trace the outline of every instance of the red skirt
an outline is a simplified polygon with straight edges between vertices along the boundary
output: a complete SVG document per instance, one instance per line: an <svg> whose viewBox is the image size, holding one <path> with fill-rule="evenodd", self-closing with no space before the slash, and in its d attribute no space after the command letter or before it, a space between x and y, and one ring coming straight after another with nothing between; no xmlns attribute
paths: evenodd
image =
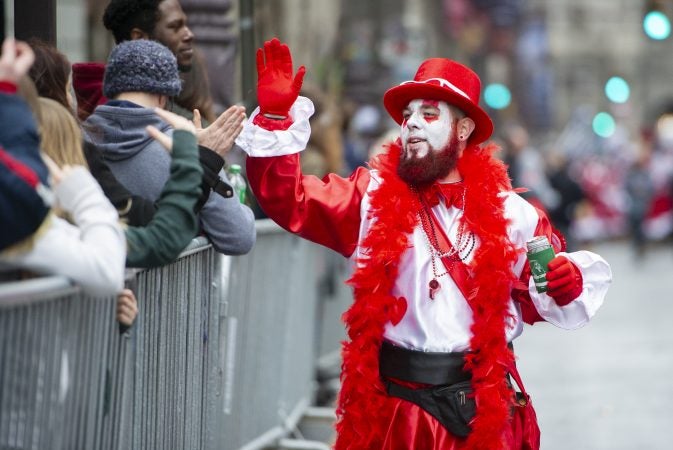
<svg viewBox="0 0 673 450"><path fill-rule="evenodd" d="M392 409L390 416L383 413L382 417L390 417L381 450L461 450L465 448L465 438L460 438L453 435L448 431L432 416L413 403L397 398L391 397L387 403ZM531 404L528 408L517 407L511 421L511 429L507 431L504 440L503 450L539 450L539 431L534 411ZM386 430L386 424L371 424L374 426L379 425L381 429ZM533 416L525 417L526 413Z"/></svg>

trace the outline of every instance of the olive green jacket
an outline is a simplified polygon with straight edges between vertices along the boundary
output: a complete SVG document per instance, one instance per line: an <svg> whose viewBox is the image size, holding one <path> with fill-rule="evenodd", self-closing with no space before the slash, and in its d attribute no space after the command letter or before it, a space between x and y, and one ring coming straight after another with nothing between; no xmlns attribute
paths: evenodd
<svg viewBox="0 0 673 450"><path fill-rule="evenodd" d="M194 207L201 193L201 183L203 171L199 162L199 154L195 136L191 133L176 129L173 134L173 144L169 178L164 186L156 205L157 209L151 221L144 227L130 227L126 228L127 252L126 266L147 268L161 266L174 260L198 232L198 222Z"/></svg>

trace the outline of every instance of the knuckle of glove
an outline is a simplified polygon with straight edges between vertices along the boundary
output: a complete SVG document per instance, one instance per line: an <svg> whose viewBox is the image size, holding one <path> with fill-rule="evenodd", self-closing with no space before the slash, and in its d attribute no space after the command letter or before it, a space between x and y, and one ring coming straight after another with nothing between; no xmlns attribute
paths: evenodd
<svg viewBox="0 0 673 450"><path fill-rule="evenodd" d="M559 255L559 256L554 257L551 261L550 260L547 266L549 270L555 270L568 262L567 258Z"/></svg>
<svg viewBox="0 0 673 450"><path fill-rule="evenodd" d="M572 285L565 280L556 280L548 282L547 289L547 294L553 297L564 293L568 291L572 288Z"/></svg>

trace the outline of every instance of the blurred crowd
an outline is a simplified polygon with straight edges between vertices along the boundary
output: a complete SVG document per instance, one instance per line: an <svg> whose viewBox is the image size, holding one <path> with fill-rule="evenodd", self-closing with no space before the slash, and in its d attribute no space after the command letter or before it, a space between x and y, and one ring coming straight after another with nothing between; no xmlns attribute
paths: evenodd
<svg viewBox="0 0 673 450"><path fill-rule="evenodd" d="M521 191L521 195L537 207L547 212L555 227L565 235L570 249L604 240L619 239L631 239L635 258L644 256L647 244L668 239L673 235L673 142L667 143L664 130L645 132L636 139L626 139L623 133L616 133L615 137L592 147L596 137L589 137L585 147L591 150L584 153L569 151L558 144L558 140L547 136L536 140L525 126L517 122L497 127L493 139L501 149L499 155L507 164L513 186ZM359 165L366 165L368 160L399 136L399 130L386 116L379 105L366 103L360 104L347 100L326 105L324 97L318 104L316 116L312 119L313 135L306 161L306 170L319 176L334 170L346 176ZM341 129L340 146L333 145L336 141L329 138L336 129ZM592 133L588 124L587 136Z"/></svg>

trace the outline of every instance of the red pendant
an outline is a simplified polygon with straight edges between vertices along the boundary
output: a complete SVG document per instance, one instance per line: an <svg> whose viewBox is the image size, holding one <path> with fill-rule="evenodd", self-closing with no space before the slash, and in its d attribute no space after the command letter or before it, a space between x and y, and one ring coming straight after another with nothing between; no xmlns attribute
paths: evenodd
<svg viewBox="0 0 673 450"><path fill-rule="evenodd" d="M431 300L434 300L434 296L436 292L437 291L438 291L440 287L440 282L439 284L438 280L433 278L429 283L429 296Z"/></svg>

